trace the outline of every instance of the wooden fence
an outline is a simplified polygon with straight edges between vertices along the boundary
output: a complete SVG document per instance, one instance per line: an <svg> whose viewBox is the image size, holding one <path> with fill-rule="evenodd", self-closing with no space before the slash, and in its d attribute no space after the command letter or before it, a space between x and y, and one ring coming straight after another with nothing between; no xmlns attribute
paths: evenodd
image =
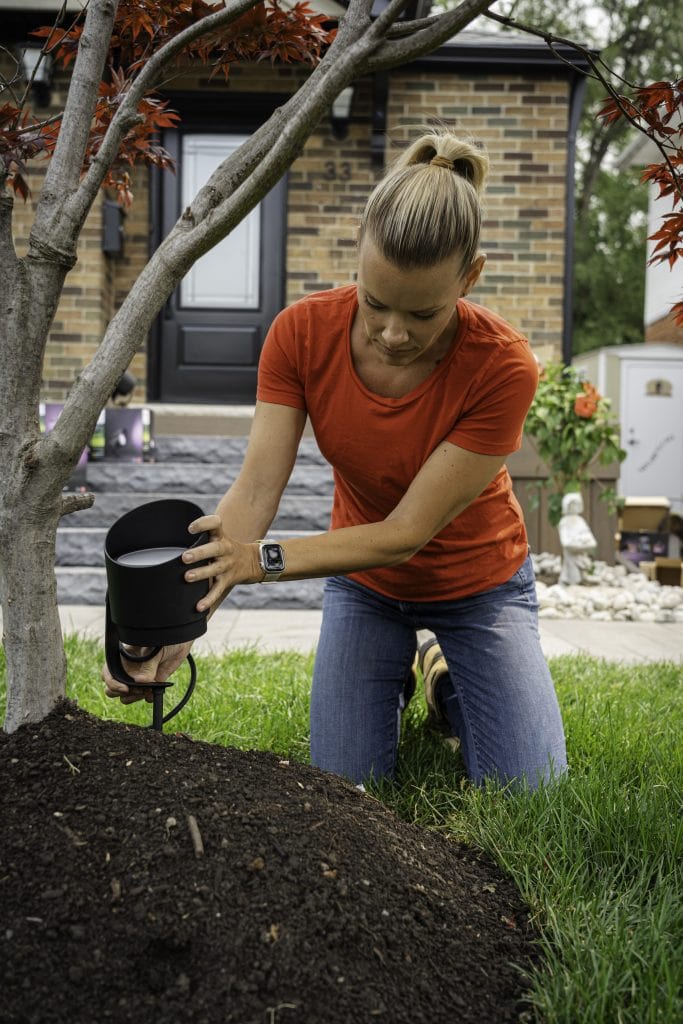
<svg viewBox="0 0 683 1024"><path fill-rule="evenodd" d="M531 550L535 553L544 551L557 554L562 553L557 528L550 525L548 518L546 481L548 477L547 467L539 456L531 439L525 436L521 449L510 456L507 461L507 466L513 481L514 492L524 512ZM591 485L583 491L584 514L598 542L596 557L610 564L615 563L615 534L617 530L617 513L610 513L607 502L599 500L600 494L608 487L616 489L619 472L619 463L602 466L596 462L592 467ZM540 484L540 502L536 508L532 508L531 491L536 491Z"/></svg>

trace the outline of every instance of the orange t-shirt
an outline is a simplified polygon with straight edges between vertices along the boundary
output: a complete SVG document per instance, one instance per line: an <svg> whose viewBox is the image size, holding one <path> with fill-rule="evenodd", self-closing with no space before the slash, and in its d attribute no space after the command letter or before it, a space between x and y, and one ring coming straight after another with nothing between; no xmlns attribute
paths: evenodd
<svg viewBox="0 0 683 1024"><path fill-rule="evenodd" d="M257 397L262 401L306 410L320 449L333 468L335 484L331 529L382 521L396 506L425 461L440 443L447 441L475 453L505 456L520 447L524 421L537 386L538 370L526 338L488 309L461 299L457 306L459 324L452 348L426 380L403 398L382 397L369 390L358 377L352 361L350 335L358 303L355 284L307 296L281 312L270 327L260 358ZM407 563L349 574L354 579L384 595L406 601L453 600L492 588L512 577L527 556L526 527L505 466L481 494Z"/></svg>

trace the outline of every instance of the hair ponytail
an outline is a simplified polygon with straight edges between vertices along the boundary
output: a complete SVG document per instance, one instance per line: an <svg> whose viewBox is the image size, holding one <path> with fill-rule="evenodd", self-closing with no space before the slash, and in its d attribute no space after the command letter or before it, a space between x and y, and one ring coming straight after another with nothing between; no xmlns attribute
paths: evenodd
<svg viewBox="0 0 683 1024"><path fill-rule="evenodd" d="M369 233L386 259L403 268L431 266L460 253L464 269L471 265L478 252L481 224L481 198L489 166L488 158L483 150L447 129L424 134L404 151L370 195L359 227L359 240Z"/></svg>

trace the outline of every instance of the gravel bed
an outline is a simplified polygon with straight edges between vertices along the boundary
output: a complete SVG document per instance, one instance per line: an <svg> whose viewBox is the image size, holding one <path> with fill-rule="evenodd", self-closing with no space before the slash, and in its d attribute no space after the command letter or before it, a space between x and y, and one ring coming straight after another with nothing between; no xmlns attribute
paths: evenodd
<svg viewBox="0 0 683 1024"><path fill-rule="evenodd" d="M536 575L539 604L539 617L545 619L585 619L595 621L623 621L673 623L683 623L683 587L662 585L649 579L640 571L630 572L622 565L610 565L601 561L594 561L585 573L582 584L566 585L558 583L562 556L546 553L532 555Z"/></svg>

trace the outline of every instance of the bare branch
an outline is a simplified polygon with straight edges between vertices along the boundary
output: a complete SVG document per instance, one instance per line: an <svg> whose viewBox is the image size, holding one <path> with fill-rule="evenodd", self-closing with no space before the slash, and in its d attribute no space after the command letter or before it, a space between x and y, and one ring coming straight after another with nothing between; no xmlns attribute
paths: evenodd
<svg viewBox="0 0 683 1024"><path fill-rule="evenodd" d="M20 77L19 70L19 62L13 53L6 47L0 45L0 54L3 54L10 61L14 63L15 67L14 75L9 79L0 74L0 95L3 91L7 90L11 96L13 101L20 108L20 100L14 89L15 83L19 81Z"/></svg>
<svg viewBox="0 0 683 1024"><path fill-rule="evenodd" d="M62 118L62 113L60 112L41 121L34 121L24 126L18 126L16 130L16 135L28 134L32 134L52 124L60 122Z"/></svg>
<svg viewBox="0 0 683 1024"><path fill-rule="evenodd" d="M40 232L53 217L61 217L65 199L78 188L94 110L111 38L118 0L93 0L88 9L64 110L63 121L52 158L49 164L37 209L34 230ZM71 224L70 239L60 239L62 249L69 242L74 245L74 230Z"/></svg>
<svg viewBox="0 0 683 1024"><path fill-rule="evenodd" d="M386 39L369 60L366 72L373 72L386 69L409 61L430 52L456 34L479 15L486 12L494 0L464 0L458 6L434 19L428 19L426 25L409 37Z"/></svg>
<svg viewBox="0 0 683 1024"><path fill-rule="evenodd" d="M557 58L575 71L598 81L602 81L602 77L597 68L596 62L599 58L593 49L545 30L538 29L512 18L503 16L491 11L486 11L483 15L489 19L518 30L524 33L543 39ZM558 45L566 46L582 54L593 70L593 74L589 74L584 68L579 68L563 54L556 49Z"/></svg>
<svg viewBox="0 0 683 1024"><path fill-rule="evenodd" d="M372 32L376 35L385 36L387 31L392 27L395 21L400 15L406 7L409 0L389 0L387 6L372 23Z"/></svg>
<svg viewBox="0 0 683 1024"><path fill-rule="evenodd" d="M42 62L46 55L50 53L51 49L50 44L52 38L50 34L44 44L39 58L33 69L30 80L26 84L23 95L19 103L21 110L25 106L31 91L35 77ZM53 29L59 25L67 13L67 0L64 0L57 14L53 23ZM86 0L82 8L76 14L68 31L73 28L86 11L88 6L88 0Z"/></svg>
<svg viewBox="0 0 683 1024"><path fill-rule="evenodd" d="M91 492L86 492L81 494L73 493L65 494L61 499L60 518L71 513L92 507L95 500L95 495Z"/></svg>
<svg viewBox="0 0 683 1024"><path fill-rule="evenodd" d="M410 36L423 29L429 27L437 22L439 16L435 16L409 21L403 21L392 26L390 30L385 34L388 40L398 39Z"/></svg>

